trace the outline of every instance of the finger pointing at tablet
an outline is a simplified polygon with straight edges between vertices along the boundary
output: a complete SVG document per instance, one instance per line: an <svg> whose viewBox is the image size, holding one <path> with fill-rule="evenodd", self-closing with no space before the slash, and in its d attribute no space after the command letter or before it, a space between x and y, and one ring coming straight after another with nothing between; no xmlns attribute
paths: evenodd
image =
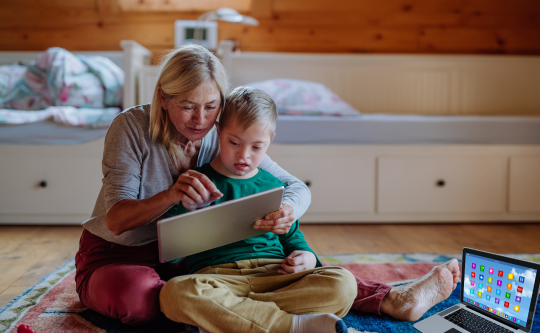
<svg viewBox="0 0 540 333"><path fill-rule="evenodd" d="M204 207L222 197L223 195L206 175L193 170L188 170L179 176L175 184L169 190L172 201L177 204L182 203L187 210L194 210L198 208Z"/></svg>

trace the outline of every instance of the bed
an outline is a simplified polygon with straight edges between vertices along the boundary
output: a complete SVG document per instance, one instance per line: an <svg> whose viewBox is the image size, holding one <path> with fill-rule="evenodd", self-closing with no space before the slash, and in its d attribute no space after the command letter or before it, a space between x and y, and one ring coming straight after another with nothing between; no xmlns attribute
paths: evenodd
<svg viewBox="0 0 540 333"><path fill-rule="evenodd" d="M319 54L233 52L232 43L223 40L217 52L235 86L283 77L324 83L363 114L352 118L332 117L279 116L277 136L268 153L278 163L311 187L313 202L301 222L322 223L469 222L540 221L540 82L540 56L482 56ZM0 180L5 190L0 190L0 223L80 223L88 216L100 188L102 139L76 145L0 145L2 155ZM117 53L126 73L125 106L150 103L156 79L156 67L148 65L149 51L134 42L123 42L123 56ZM517 111L525 116L507 116Z"/></svg>
<svg viewBox="0 0 540 333"><path fill-rule="evenodd" d="M101 162L103 150L103 138L108 128L92 128L65 126L49 121L42 121L21 125L0 125L0 210L0 224L78 224L87 219L91 212L100 188L101 180ZM123 108L137 104L137 74L140 68L150 65L151 52L134 41L121 41L122 51L105 51L73 52L78 55L100 55L108 58L124 70L125 82L123 89ZM0 52L0 65L11 64L16 62L34 60L40 52Z"/></svg>

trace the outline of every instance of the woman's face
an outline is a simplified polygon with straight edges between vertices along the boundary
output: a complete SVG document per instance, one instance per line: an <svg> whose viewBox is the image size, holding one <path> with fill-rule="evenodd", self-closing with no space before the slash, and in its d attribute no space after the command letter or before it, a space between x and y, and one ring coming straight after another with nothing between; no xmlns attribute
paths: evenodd
<svg viewBox="0 0 540 333"><path fill-rule="evenodd" d="M201 140L212 128L217 118L221 101L220 92L216 83L212 80L208 80L196 88L186 93L178 95L170 99L166 99L161 96L161 105L167 112L177 131L186 138L191 141Z"/></svg>

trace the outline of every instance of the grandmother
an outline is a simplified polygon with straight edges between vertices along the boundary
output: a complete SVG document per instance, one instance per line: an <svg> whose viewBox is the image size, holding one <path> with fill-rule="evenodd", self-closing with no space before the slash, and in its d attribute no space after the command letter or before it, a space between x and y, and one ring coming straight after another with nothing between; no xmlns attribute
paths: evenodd
<svg viewBox="0 0 540 333"><path fill-rule="evenodd" d="M174 264L159 263L156 222L171 207L182 202L208 204L220 198L221 194L207 177L191 169L210 162L219 152L219 140L213 128L220 110L224 106L228 87L228 80L224 68L214 55L201 46L189 45L174 50L164 57L151 104L136 106L122 112L114 120L106 135L102 165L103 184L90 219L84 222L79 250L76 255L76 288L81 301L88 307L102 314L132 325L148 323L164 317L159 307L159 293L167 280L186 273L185 260ZM398 319L416 320L433 305L447 298L458 282L460 273L458 263L454 260L437 267L413 284L394 288L380 283L357 278L358 295L353 308L362 311L378 313L384 312ZM256 222L254 228L281 234L287 233L293 222L302 216L308 208L311 199L309 188L266 156L260 166L287 184L281 209Z"/></svg>

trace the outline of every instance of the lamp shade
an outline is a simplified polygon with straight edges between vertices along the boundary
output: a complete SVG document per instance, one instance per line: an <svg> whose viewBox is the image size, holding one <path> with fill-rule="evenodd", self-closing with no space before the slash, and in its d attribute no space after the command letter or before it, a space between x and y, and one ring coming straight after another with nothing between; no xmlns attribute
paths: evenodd
<svg viewBox="0 0 540 333"><path fill-rule="evenodd" d="M255 26L259 24L257 20L252 17L246 16L240 14L235 10L231 8L220 8L220 9L202 14L198 20L211 21L219 20L234 23L238 23L250 25L254 25Z"/></svg>

